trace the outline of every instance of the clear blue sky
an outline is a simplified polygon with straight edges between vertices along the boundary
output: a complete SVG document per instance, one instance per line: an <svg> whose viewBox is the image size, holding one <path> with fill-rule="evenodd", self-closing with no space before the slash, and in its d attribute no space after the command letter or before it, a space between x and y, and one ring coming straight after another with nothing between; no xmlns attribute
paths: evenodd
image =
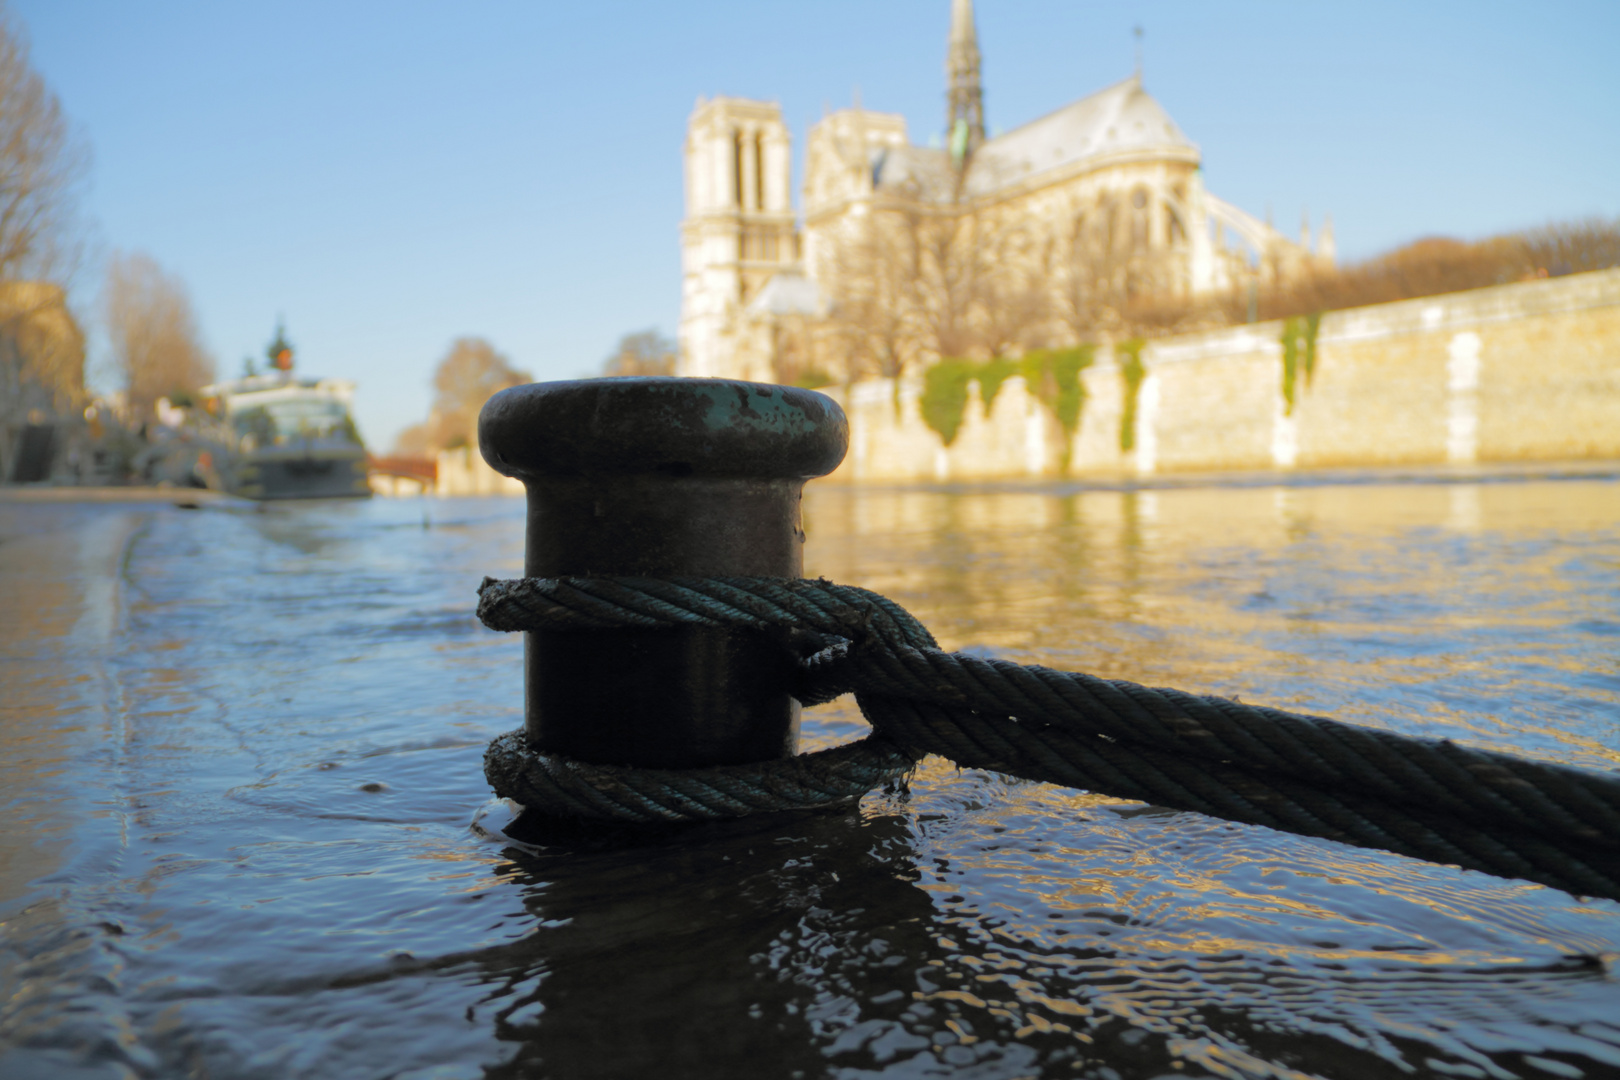
<svg viewBox="0 0 1620 1080"><path fill-rule="evenodd" d="M307 372L357 379L361 430L378 449L427 411L431 370L457 335L482 335L539 379L592 373L622 334L652 326L674 336L679 300L680 153L686 118L698 94L731 94L780 100L801 158L805 129L828 106L847 105L856 86L866 107L905 114L919 143L943 125L943 62L950 0L657 3L123 3L106 0L13 0L12 11L30 35L35 60L94 154L85 208L101 251L141 249L189 282L206 342L226 375L263 350L281 313ZM1333 213L1341 255L1355 259L1427 233L1472 237L1561 218L1620 211L1620 3L1363 2L1352 4L978 0L988 124L1006 130L1130 74L1133 25L1145 26L1146 85L1203 151L1210 190L1293 231L1303 210ZM102 269L92 260L76 284L77 309L93 324Z"/></svg>

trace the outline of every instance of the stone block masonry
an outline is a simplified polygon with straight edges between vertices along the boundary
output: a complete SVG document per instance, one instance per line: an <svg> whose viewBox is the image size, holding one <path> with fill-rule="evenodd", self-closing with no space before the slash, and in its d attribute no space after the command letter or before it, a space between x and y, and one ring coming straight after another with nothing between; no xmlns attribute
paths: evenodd
<svg viewBox="0 0 1620 1080"><path fill-rule="evenodd" d="M1620 459L1620 268L1323 314L1317 329L1312 372L1297 364L1291 408L1284 393L1284 324L1276 321L1155 340L1140 351L1145 372L1131 395L1116 351L1103 347L1081 377L1087 396L1072 440L1018 376L1005 381L987 411L974 382L961 428L949 448L921 419L922 378L866 381L832 391L851 416L852 450L833 480L891 482L995 480L1068 476L1121 478L1173 473Z"/></svg>

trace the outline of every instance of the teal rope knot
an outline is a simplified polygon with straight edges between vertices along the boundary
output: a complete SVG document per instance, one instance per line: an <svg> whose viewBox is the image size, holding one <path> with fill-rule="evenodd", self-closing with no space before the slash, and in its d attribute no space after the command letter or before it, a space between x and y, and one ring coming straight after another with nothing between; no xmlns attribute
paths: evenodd
<svg viewBox="0 0 1620 1080"><path fill-rule="evenodd" d="M849 802L878 787L902 782L921 756L878 734L850 744L782 760L685 770L663 770L581 763L530 749L520 729L494 740L485 757L485 773L496 793L544 813L589 819L643 822L721 820L762 812L812 809ZM898 605L865 589L797 579L745 579L537 578L503 581L487 578L480 587L479 618L491 629L505 631L536 629L588 631L620 627L710 626L760 629L782 625L800 632L808 656L832 645L890 639L938 648L928 629ZM845 688L803 680L790 689L803 705L819 704L837 697Z"/></svg>
<svg viewBox="0 0 1620 1080"><path fill-rule="evenodd" d="M942 651L924 626L895 602L867 590L815 579L569 577L483 581L478 616L491 630L592 630L628 626L782 627L792 630L803 649L792 694L807 705L852 692L875 733L864 741L781 761L678 772L588 765L534 752L517 731L495 740L486 755L486 774L496 792L545 813L606 820L690 821L837 804L899 779L928 752L974 767L1551 885L1575 893L1620 899L1620 775L1597 773L1180 691Z"/></svg>

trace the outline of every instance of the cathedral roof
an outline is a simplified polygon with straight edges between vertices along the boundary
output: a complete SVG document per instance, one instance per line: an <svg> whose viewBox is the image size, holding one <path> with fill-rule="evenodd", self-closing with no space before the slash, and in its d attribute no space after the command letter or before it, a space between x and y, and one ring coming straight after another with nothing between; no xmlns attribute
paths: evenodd
<svg viewBox="0 0 1620 1080"><path fill-rule="evenodd" d="M1197 155L1197 149L1162 108L1142 87L1139 79L1134 76L986 142L977 153L967 182L969 192L980 195L1033 176L1095 158L1123 153L1168 152L1176 156Z"/></svg>
<svg viewBox="0 0 1620 1080"><path fill-rule="evenodd" d="M969 196L983 196L1054 170L1067 169L1082 162L1123 154L1158 153L1197 161L1198 149L1143 87L1137 77L1133 76L1020 127L987 140L974 154L964 187ZM877 187L911 183L928 193L948 194L951 163L946 151L915 146L890 149L872 166Z"/></svg>
<svg viewBox="0 0 1620 1080"><path fill-rule="evenodd" d="M871 154L874 189L906 187L916 194L926 199L948 199L951 194L954 174L948 154L944 149L907 145L874 148Z"/></svg>

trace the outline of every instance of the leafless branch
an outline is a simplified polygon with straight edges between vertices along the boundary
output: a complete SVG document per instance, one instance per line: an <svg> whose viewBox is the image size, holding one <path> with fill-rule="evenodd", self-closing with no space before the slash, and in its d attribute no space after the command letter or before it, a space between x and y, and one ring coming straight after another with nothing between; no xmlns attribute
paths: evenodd
<svg viewBox="0 0 1620 1080"><path fill-rule="evenodd" d="M114 254L109 261L103 297L104 317L115 362L123 378L131 419L137 423L149 415L158 398L191 394L214 378L214 362L200 343L188 291L181 280L165 272L154 260L142 253Z"/></svg>

